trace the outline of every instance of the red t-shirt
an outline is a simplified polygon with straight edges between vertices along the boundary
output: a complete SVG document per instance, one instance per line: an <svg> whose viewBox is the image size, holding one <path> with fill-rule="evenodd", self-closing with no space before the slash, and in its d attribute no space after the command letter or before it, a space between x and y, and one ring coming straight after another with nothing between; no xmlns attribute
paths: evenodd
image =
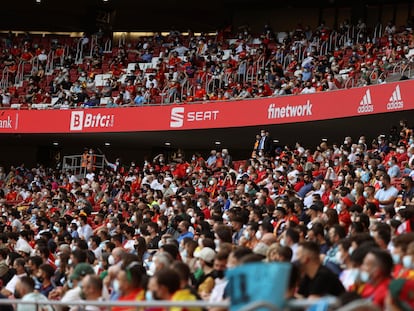
<svg viewBox="0 0 414 311"><path fill-rule="evenodd" d="M373 303L382 308L384 307L384 304L386 296L388 292L388 287L391 280L392 279L388 278L384 280L381 283L374 287L374 286L370 284L366 284L364 288L361 293L362 298L366 298L371 300Z"/></svg>

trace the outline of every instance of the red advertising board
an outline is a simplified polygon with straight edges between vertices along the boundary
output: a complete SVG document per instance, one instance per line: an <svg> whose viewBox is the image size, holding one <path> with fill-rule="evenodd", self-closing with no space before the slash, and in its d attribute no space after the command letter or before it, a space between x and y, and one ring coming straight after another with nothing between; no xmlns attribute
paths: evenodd
<svg viewBox="0 0 414 311"><path fill-rule="evenodd" d="M128 132L180 130L236 127L313 121L356 116L414 109L414 81L399 81L401 82L336 91L294 96L273 97L269 98L193 104L185 104L162 106L111 108L77 109L73 110L0 110L0 133L63 133Z"/></svg>

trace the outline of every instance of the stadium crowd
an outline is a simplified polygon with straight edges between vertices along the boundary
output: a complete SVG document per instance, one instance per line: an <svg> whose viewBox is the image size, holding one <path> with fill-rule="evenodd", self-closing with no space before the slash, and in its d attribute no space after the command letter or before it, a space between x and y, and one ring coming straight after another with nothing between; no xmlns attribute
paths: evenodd
<svg viewBox="0 0 414 311"><path fill-rule="evenodd" d="M414 135L406 121L402 121L387 134L370 141L364 135L355 140L347 136L341 144L322 142L314 148L297 143L283 148L274 146L270 133L263 129L256 137L251 158L245 161L233 161L229 150L213 151L205 157L198 153L189 156L180 150L169 156L161 154L141 165L123 163L120 159L107 163L104 170L95 170L93 150L90 150L87 175L77 177L71 170L46 168L40 165L29 169L23 165L0 169L0 205L2 213L0 220L0 298L13 297L44 302L45 310L52 310L50 303L56 300L68 303L62 310L79 310L70 302L86 300L107 301L149 301L153 300L222 302L229 299L225 270L251 262L291 262L292 269L285 299L321 297L327 295L338 296L342 304L370 302L369 309L412 310L414 285L414 186ZM15 310L34 310L32 306L18 305ZM87 306L87 310L107 310L108 307ZM1 310L12 310L13 306L2 305ZM131 310L127 307L113 307L112 310Z"/></svg>
<svg viewBox="0 0 414 311"><path fill-rule="evenodd" d="M391 22L380 32L371 30L360 20L356 26L345 22L335 31L322 24L315 29L299 25L290 33L275 33L267 24L261 34L252 34L248 27L232 32L228 29L220 30L215 37L207 34L195 35L191 31L184 35L173 29L167 37L157 33L151 37L143 37L136 41L126 42L109 50L105 50L106 40L100 36L94 40L84 36L79 41L43 39L27 34L21 37L15 37L11 34L4 38L0 58L3 71L1 101L2 107L36 108L38 104L47 104L55 108L136 106L151 104L240 99L311 93L384 82L387 74L400 62L411 60L410 49L414 47L411 25L397 29Z"/></svg>

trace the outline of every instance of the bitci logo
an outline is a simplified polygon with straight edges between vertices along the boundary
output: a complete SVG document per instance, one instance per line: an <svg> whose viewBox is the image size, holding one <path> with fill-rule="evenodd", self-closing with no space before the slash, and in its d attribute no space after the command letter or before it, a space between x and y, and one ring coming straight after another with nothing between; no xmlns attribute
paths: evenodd
<svg viewBox="0 0 414 311"><path fill-rule="evenodd" d="M110 128L114 126L114 119L115 119L114 115L104 115L100 113L86 113L83 111L72 111L71 114L70 127L70 131L81 131L86 128Z"/></svg>

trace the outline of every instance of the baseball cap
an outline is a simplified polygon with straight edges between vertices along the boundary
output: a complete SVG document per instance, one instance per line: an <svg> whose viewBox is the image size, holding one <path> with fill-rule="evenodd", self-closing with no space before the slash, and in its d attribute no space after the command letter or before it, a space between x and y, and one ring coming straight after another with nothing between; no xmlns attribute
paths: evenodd
<svg viewBox="0 0 414 311"><path fill-rule="evenodd" d="M204 248L199 251L199 252L195 254L195 257L199 258L203 260L208 263L213 263L214 259L216 254L214 250L208 247L204 247Z"/></svg>
<svg viewBox="0 0 414 311"><path fill-rule="evenodd" d="M95 272L91 265L90 265L86 263L78 263L75 267L71 275L70 276L70 280L74 280L79 279L79 278L89 274L95 274Z"/></svg>

